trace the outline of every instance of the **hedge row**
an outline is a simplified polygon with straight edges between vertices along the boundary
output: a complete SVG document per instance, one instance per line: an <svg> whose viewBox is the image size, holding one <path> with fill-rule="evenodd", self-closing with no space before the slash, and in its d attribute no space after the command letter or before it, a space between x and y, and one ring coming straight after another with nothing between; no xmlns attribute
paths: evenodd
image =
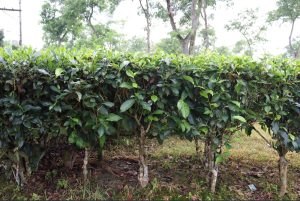
<svg viewBox="0 0 300 201"><path fill-rule="evenodd" d="M205 144L205 157L210 190L215 191L219 163L223 161L226 154L221 152L224 145L230 147L231 135L243 128L249 136L254 128L252 123L257 122L270 131L274 141L268 142L278 151L281 183L280 195L284 195L286 191L287 162L285 156L287 151L300 151L300 136L299 132L300 112L300 62L273 58L255 61L245 57L225 57L211 54L192 57L169 55L159 53L149 56L122 54L104 51L82 50L47 49L37 52L31 49L23 49L15 51L0 49L0 146L2 150L2 159L7 169L13 169L16 181L22 184L25 180L25 175L38 168L38 163L48 148L54 145L55 139L68 139L68 142L86 150L84 172L85 176L89 150L94 149L102 150L108 137L126 134L138 136L139 144L140 173L138 178L142 187L148 183L148 169L145 153L145 139L151 136L161 141L170 135L178 135L191 140L202 140Z"/></svg>

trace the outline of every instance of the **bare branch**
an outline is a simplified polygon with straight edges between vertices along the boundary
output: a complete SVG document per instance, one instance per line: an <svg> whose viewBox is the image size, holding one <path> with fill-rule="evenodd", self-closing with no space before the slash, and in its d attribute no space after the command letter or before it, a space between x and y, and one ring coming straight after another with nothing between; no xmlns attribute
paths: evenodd
<svg viewBox="0 0 300 201"><path fill-rule="evenodd" d="M180 40L183 40L183 37L178 33L178 29L175 22L174 17L174 15L172 11L172 5L171 0L166 0L167 4L167 8L168 14L172 28L172 30L176 32L177 33L176 37Z"/></svg>
<svg viewBox="0 0 300 201"><path fill-rule="evenodd" d="M253 125L254 130L263 138L268 145L268 146L272 147L271 143L266 139L260 131L258 131Z"/></svg>
<svg viewBox="0 0 300 201"><path fill-rule="evenodd" d="M146 133L148 133L151 127L152 123L152 121L150 122L149 123L146 129Z"/></svg>

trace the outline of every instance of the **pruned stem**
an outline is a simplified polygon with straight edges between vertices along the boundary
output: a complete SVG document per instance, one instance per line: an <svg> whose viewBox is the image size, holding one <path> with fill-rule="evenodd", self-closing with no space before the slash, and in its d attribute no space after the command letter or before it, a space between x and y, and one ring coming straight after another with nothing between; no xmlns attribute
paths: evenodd
<svg viewBox="0 0 300 201"><path fill-rule="evenodd" d="M139 151L139 161L140 165L138 179L139 183L142 188L146 187L149 182L148 167L146 162L145 147L145 141L146 131L142 125L140 128Z"/></svg>
<svg viewBox="0 0 300 201"><path fill-rule="evenodd" d="M288 162L285 157L287 152L284 148L282 148L278 151L279 155L279 167L280 185L280 189L279 196L282 197L287 193L287 180L288 166Z"/></svg>
<svg viewBox="0 0 300 201"><path fill-rule="evenodd" d="M206 179L211 192L211 193L215 193L218 175L219 170L218 165L216 162L216 159L215 152L212 146L212 141L209 139L208 139L205 144L205 151L206 161L205 165L208 169L207 179L206 177Z"/></svg>
<svg viewBox="0 0 300 201"><path fill-rule="evenodd" d="M135 119L140 129L139 144L139 166L140 166L139 170L138 179L139 183L142 188L146 187L149 182L149 177L148 168L146 160L145 141L146 135L149 131L151 127L151 121L147 126L145 130L145 128L141 123L141 116L139 119L137 115L135 115Z"/></svg>
<svg viewBox="0 0 300 201"><path fill-rule="evenodd" d="M83 170L84 184L86 184L88 180L88 170L87 168L89 156L89 149L87 148L85 148L85 153L84 157L83 166L82 165Z"/></svg>

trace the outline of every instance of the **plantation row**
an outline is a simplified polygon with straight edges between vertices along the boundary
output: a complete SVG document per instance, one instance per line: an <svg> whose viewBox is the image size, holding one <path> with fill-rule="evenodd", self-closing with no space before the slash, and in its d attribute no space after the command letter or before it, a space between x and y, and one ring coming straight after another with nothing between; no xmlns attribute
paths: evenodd
<svg viewBox="0 0 300 201"><path fill-rule="evenodd" d="M210 191L215 192L218 174L218 167L225 158L224 147L230 148L231 136L238 130L245 130L249 136L254 128L252 123L257 122L270 131L271 135L276 141L270 145L278 151L280 172L280 196L285 195L287 186L287 162L285 156L287 151L300 151L300 135L299 131L300 113L300 63L284 60L272 59L256 62L248 58L238 57L225 57L214 55L203 55L192 57L177 56L160 53L150 56L129 55L102 51L84 50L80 51L59 49L47 49L37 53L29 48L11 52L0 48L0 143L2 162L7 170L12 170L15 180L20 184L24 183L27 176L38 168L38 163L50 147L54 145L57 139L65 140L85 150L83 173L86 180L89 151L94 150L102 151L108 138L123 135L139 136L139 158L140 166L138 178L141 187L146 186L149 180L145 144L147 137L155 137L161 141L171 135L177 135L195 141L196 147L199 140L205 142L205 158Z"/></svg>

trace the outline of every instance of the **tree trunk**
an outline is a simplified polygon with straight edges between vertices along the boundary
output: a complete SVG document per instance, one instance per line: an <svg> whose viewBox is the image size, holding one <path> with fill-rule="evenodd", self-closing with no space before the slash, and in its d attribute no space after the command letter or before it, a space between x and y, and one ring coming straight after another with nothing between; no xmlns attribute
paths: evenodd
<svg viewBox="0 0 300 201"><path fill-rule="evenodd" d="M292 38L294 30L295 22L295 20L292 20L292 24L289 36L289 46L290 50L292 53L295 58L295 53L294 49L292 45Z"/></svg>
<svg viewBox="0 0 300 201"><path fill-rule="evenodd" d="M203 21L204 19L204 27L205 31L204 36L204 43L205 51L209 48L210 44L209 39L208 28L209 30L208 23L207 10L207 4L206 0L203 0L202 3L202 8L201 6Z"/></svg>
<svg viewBox="0 0 300 201"><path fill-rule="evenodd" d="M199 17L201 9L199 4L198 4L197 3L197 0L192 0L191 5L191 17L192 23L190 35L189 42L189 55L192 55L194 53L195 45L196 36L197 30L199 26ZM197 4L198 5L198 8L197 10Z"/></svg>
<svg viewBox="0 0 300 201"><path fill-rule="evenodd" d="M104 160L103 159L103 149L98 149L97 152L97 159L100 161Z"/></svg>
<svg viewBox="0 0 300 201"><path fill-rule="evenodd" d="M190 43L189 50L189 55L190 55L194 54L195 50L195 44L196 36L196 32L193 32L191 35Z"/></svg>
<svg viewBox="0 0 300 201"><path fill-rule="evenodd" d="M145 1L146 7L143 6L142 0L139 0L139 2L143 12L146 19L147 27L146 25L147 39L147 52L150 53L151 49L150 35L151 33L151 21L149 2L148 0Z"/></svg>
<svg viewBox="0 0 300 201"><path fill-rule="evenodd" d="M150 27L150 22L148 22L149 21L147 18L147 51L149 53L151 52L151 48L150 35L151 33L150 30L151 32Z"/></svg>
<svg viewBox="0 0 300 201"><path fill-rule="evenodd" d="M287 152L284 147L279 150L279 167L280 185L280 189L279 196L282 197L287 193L287 180L288 166L288 162L285 157Z"/></svg>
<svg viewBox="0 0 300 201"><path fill-rule="evenodd" d="M210 185L210 189L211 193L215 193L216 189L217 180L218 176L219 168L218 169L218 164L215 163L215 160L213 163L213 166L210 171L211 171L211 176Z"/></svg>
<svg viewBox="0 0 300 201"><path fill-rule="evenodd" d="M24 173L25 171L24 165L25 165L22 160L22 156L21 158L20 153L19 151L16 151L13 156L12 155L14 161L13 168L14 169L16 170L14 171L12 171L16 182L19 186L23 186L26 181Z"/></svg>
<svg viewBox="0 0 300 201"><path fill-rule="evenodd" d="M208 172L206 180L210 189L211 193L215 193L218 175L219 170L218 165L216 162L215 152L212 146L212 141L211 139L207 139L205 143L205 151L206 161L205 165L208 169Z"/></svg>
<svg viewBox="0 0 300 201"><path fill-rule="evenodd" d="M142 188L146 187L149 182L148 169L148 167L146 161L145 147L145 143L146 131L143 126L140 126L140 131L139 148L139 162L140 164L138 178L139 183Z"/></svg>
<svg viewBox="0 0 300 201"><path fill-rule="evenodd" d="M181 42L182 50L183 54L189 55L189 44L190 42L189 37L184 39L183 39L179 42Z"/></svg>
<svg viewBox="0 0 300 201"><path fill-rule="evenodd" d="M88 170L87 168L89 156L89 149L87 148L85 148L85 154L82 169L83 167L83 174L84 180L84 184L86 184L88 180Z"/></svg>
<svg viewBox="0 0 300 201"><path fill-rule="evenodd" d="M192 0L191 7L191 24L192 22L191 31L185 36L187 37L184 37L180 34L175 22L174 18L174 14L172 10L173 5L171 0L166 0L167 6L168 15L170 20L170 22L172 29L176 34L176 36L180 43L182 48L182 53L188 55L190 55L194 50L195 41L196 37L196 33L199 26L199 22L200 8L196 9L197 5L197 1L196 0Z"/></svg>

